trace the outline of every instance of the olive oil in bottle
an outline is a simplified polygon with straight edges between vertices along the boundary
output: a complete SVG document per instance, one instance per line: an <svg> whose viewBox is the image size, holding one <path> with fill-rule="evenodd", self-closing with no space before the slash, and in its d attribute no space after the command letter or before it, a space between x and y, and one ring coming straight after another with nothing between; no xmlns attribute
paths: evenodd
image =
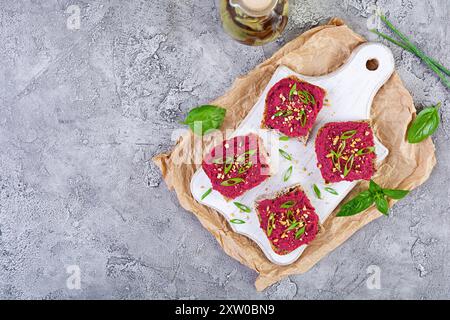
<svg viewBox="0 0 450 320"><path fill-rule="evenodd" d="M220 12L223 28L228 34L236 40L244 44L257 46L265 44L274 40L282 33L286 26L288 19L288 0L220 0Z"/></svg>

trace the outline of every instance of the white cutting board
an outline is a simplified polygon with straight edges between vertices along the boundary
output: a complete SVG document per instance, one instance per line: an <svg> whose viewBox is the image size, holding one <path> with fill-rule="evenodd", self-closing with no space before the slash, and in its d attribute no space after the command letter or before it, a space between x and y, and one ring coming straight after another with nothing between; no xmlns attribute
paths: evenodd
<svg viewBox="0 0 450 320"><path fill-rule="evenodd" d="M241 224L230 223L233 230L250 238L257 243L270 261L280 265L287 265L296 261L306 247L306 244L286 255L279 255L274 252L265 233L260 227L259 220L254 208L255 199L259 196L276 192L294 184L299 183L304 189L322 223L353 188L357 182L343 182L326 185L317 166L317 161L314 147L315 139L318 129L328 122L337 121L348 121L369 119L372 100L379 89L389 78L394 70L394 59L390 50L382 44L374 43L368 43L360 46L355 50L347 62L337 71L322 77L309 77L298 74L286 67L280 66L276 71L256 104L231 137L243 135L254 132L261 136L266 149L270 154L269 164L273 175L260 185L232 201L228 202L215 190L202 201L201 196L211 187L211 182L201 167L194 175L191 181L191 192L197 201L218 211L229 221L233 219L241 219L247 223ZM295 75L299 78L323 88L328 92L325 97L328 101L319 114L306 146L297 140L279 141L280 134L272 130L260 129L261 122L265 106L265 99L270 88L280 80L291 75ZM389 151L375 138L377 159L378 163L385 159ZM243 213L234 205L233 201L243 203L252 209L251 213ZM376 59L379 65L377 69L373 71L367 69L366 62L372 59ZM288 161L279 155L278 148L283 149L292 155L293 161ZM283 182L283 176L289 165L293 165L293 173L287 182ZM321 189L322 200L317 198L312 188L314 183ZM331 187L338 192L338 196L330 194L324 190L325 186Z"/></svg>

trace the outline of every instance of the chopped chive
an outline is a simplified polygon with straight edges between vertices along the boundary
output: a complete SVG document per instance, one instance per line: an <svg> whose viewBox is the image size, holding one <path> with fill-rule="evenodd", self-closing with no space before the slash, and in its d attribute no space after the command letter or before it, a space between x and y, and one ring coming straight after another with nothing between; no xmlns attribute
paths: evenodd
<svg viewBox="0 0 450 320"><path fill-rule="evenodd" d="M289 99L291 102L292 98L293 94L294 96L294 93L298 92L296 90L296 83L294 83L294 84L291 88L289 95Z"/></svg>
<svg viewBox="0 0 450 320"><path fill-rule="evenodd" d="M268 220L267 231L267 235L270 237L272 233L274 225L274 213L271 213Z"/></svg>
<svg viewBox="0 0 450 320"><path fill-rule="evenodd" d="M373 153L375 151L375 147L371 146L369 147L368 147L361 149L357 151L357 155L363 155Z"/></svg>
<svg viewBox="0 0 450 320"><path fill-rule="evenodd" d="M304 234L306 227L307 226L304 226L298 230L295 235L295 238L298 239Z"/></svg>
<svg viewBox="0 0 450 320"><path fill-rule="evenodd" d="M346 146L346 142L345 140L341 142L339 146L337 152L337 156L340 158L341 157L344 150Z"/></svg>
<svg viewBox="0 0 450 320"><path fill-rule="evenodd" d="M210 188L201 196L201 200L203 200L212 192L212 188Z"/></svg>
<svg viewBox="0 0 450 320"><path fill-rule="evenodd" d="M246 222L240 219L233 219L229 221L231 222L229 223L238 224L245 224Z"/></svg>
<svg viewBox="0 0 450 320"><path fill-rule="evenodd" d="M293 167L291 165L286 171L284 174L283 179L285 182L288 181L292 174Z"/></svg>
<svg viewBox="0 0 450 320"><path fill-rule="evenodd" d="M290 161L292 160L292 156L290 154L285 151L281 149L279 149L280 154L286 159Z"/></svg>
<svg viewBox="0 0 450 320"><path fill-rule="evenodd" d="M234 202L234 205L242 211L245 212L250 213L251 211L251 209L247 206L243 204L238 202Z"/></svg>
<svg viewBox="0 0 450 320"><path fill-rule="evenodd" d="M295 222L288 227L285 232L295 229L299 224L299 222L297 221Z"/></svg>
<svg viewBox="0 0 450 320"><path fill-rule="evenodd" d="M283 136L278 139L281 141L288 141L290 138L287 136Z"/></svg>
<svg viewBox="0 0 450 320"><path fill-rule="evenodd" d="M244 181L244 179L240 178L231 178L227 180L226 180L221 183L222 186L233 186L240 183Z"/></svg>
<svg viewBox="0 0 450 320"><path fill-rule="evenodd" d="M344 168L344 172L343 174L345 178L350 172L353 166L354 160L354 155L352 154L347 161Z"/></svg>
<svg viewBox="0 0 450 320"><path fill-rule="evenodd" d="M240 168L239 168L238 172L240 173L238 174L242 174L249 170L253 165L252 162L248 162L247 164Z"/></svg>
<svg viewBox="0 0 450 320"><path fill-rule="evenodd" d="M249 150L243 153L236 158L236 162L240 163L245 161L246 157L247 154L249 157L255 154L256 153L256 149L251 149L253 150Z"/></svg>
<svg viewBox="0 0 450 320"><path fill-rule="evenodd" d="M313 189L317 198L320 199L322 199L321 192L319 188L316 184L313 184Z"/></svg>
<svg viewBox="0 0 450 320"><path fill-rule="evenodd" d="M346 140L354 136L357 132L356 130L350 130L345 132L341 135L340 139L342 140Z"/></svg>
<svg viewBox="0 0 450 320"><path fill-rule="evenodd" d="M229 163L225 165L224 170L224 175L228 174L231 169L233 165L233 163Z"/></svg>
<svg viewBox="0 0 450 320"><path fill-rule="evenodd" d="M326 187L323 189L330 193L334 195L338 195L338 192L334 189L330 187Z"/></svg>
<svg viewBox="0 0 450 320"><path fill-rule="evenodd" d="M301 109L301 111L299 113L301 125L303 128L306 125L307 117L306 113L304 109Z"/></svg>
<svg viewBox="0 0 450 320"><path fill-rule="evenodd" d="M281 208L286 209L293 208L291 207L295 206L296 202L292 200L288 200L290 201L287 201L280 206Z"/></svg>

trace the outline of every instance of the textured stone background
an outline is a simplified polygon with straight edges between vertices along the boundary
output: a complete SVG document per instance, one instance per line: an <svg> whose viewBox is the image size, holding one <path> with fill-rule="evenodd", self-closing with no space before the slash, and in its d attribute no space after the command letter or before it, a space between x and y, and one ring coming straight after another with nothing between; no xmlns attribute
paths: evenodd
<svg viewBox="0 0 450 320"><path fill-rule="evenodd" d="M409 54L393 48L399 72L418 106L442 100L442 125L434 138L437 148L438 164L429 181L393 208L391 217L379 219L359 232L305 275L290 277L259 294L253 287L256 274L227 256L209 233L204 230L193 215L181 209L173 193L169 192L149 159L155 154L171 148L170 135L190 108L221 95L236 77L247 72L296 35L334 16L343 17L354 30L370 37L366 24L373 3L381 7L404 32L413 36L427 52L449 65L450 37L450 6L447 0L398 0L394 1L330 0L292 1L290 22L284 35L277 43L257 48L242 46L229 39L222 31L218 21L217 4L210 0L86 1L22 1L2 0L0 13L0 298L258 298L269 299L364 298L450 298L449 208L450 163L449 142L450 118L448 93L432 73ZM78 4L82 17L80 30L67 30L65 21L71 14L64 12L70 4ZM381 290L370 290L366 288L367 268L372 264L381 268ZM81 290L69 290L66 286L68 265L78 265L81 270Z"/></svg>

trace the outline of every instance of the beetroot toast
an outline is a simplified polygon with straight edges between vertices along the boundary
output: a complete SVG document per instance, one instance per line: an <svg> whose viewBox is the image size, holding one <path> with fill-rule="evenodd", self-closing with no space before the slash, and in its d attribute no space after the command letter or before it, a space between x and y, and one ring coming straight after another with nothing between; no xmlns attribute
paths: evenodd
<svg viewBox="0 0 450 320"><path fill-rule="evenodd" d="M314 240L319 230L319 219L312 205L300 185L295 185L284 190L272 196L263 196L256 200L256 208L261 226L268 238L274 251L278 254L283 255L288 254L302 245L307 244Z"/></svg>
<svg viewBox="0 0 450 320"><path fill-rule="evenodd" d="M316 120L318 114L322 108L324 99L326 93L324 89L306 82L302 81L294 76L290 76L279 81L270 89L267 95L265 105L265 110L262 123L262 127L276 130L282 134L293 138L297 138L306 144L310 133Z"/></svg>
<svg viewBox="0 0 450 320"><path fill-rule="evenodd" d="M270 177L270 171L268 163L268 155L263 146L261 139L256 134L250 134L245 136L240 136L224 141L219 145L213 148L209 154L203 160L202 167L212 184L212 189L217 191L223 195L227 200L234 199L249 190L257 186Z"/></svg>
<svg viewBox="0 0 450 320"><path fill-rule="evenodd" d="M370 180L375 171L375 159L376 161L374 138L373 132L368 121L357 121L353 122L333 122L325 124L318 132L315 143L315 149L319 168L323 178L328 183L333 183L343 181Z"/></svg>

